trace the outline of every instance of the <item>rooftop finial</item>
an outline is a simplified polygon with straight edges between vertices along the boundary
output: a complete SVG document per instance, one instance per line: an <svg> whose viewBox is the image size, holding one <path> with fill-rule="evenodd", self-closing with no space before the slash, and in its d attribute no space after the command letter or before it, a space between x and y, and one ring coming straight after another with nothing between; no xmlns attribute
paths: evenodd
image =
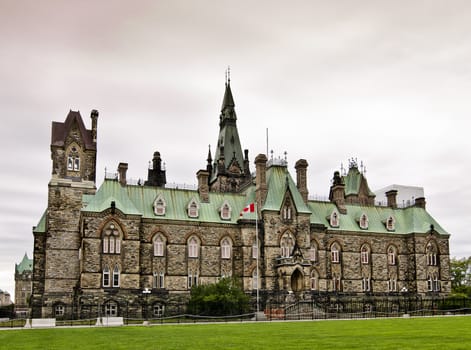
<svg viewBox="0 0 471 350"><path fill-rule="evenodd" d="M228 66L227 71L227 84L230 85L230 66Z"/></svg>

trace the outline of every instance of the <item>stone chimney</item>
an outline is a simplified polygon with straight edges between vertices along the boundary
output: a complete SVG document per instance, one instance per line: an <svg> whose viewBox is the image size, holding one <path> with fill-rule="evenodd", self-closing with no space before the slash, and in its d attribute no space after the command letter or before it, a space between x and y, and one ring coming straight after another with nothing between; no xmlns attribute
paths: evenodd
<svg viewBox="0 0 471 350"><path fill-rule="evenodd" d="M297 187L302 197L304 202L307 203L308 199L307 178L307 171L308 163L305 159L301 159L296 162L295 167L297 175Z"/></svg>
<svg viewBox="0 0 471 350"><path fill-rule="evenodd" d="M198 190L200 197L201 202L203 202L208 203L209 201L209 184L208 186L209 172L206 170L199 170L196 175L197 175L198 185Z"/></svg>
<svg viewBox="0 0 471 350"><path fill-rule="evenodd" d="M387 192L385 194L387 198L387 206L391 208L396 209L397 207L397 195L398 191L393 189L394 190L390 190Z"/></svg>
<svg viewBox="0 0 471 350"><path fill-rule="evenodd" d="M99 114L100 113L96 110L94 108L91 112L92 128L92 139L95 144L97 141L97 121Z"/></svg>
<svg viewBox="0 0 471 350"><path fill-rule="evenodd" d="M120 162L118 166L118 177L119 183L123 186L125 186L127 184L126 175L128 167L128 163L124 163Z"/></svg>
<svg viewBox="0 0 471 350"><path fill-rule="evenodd" d="M335 204L341 214L346 214L347 210L345 206L345 186L339 172L335 170L334 175L334 177L332 181L332 185L330 189L329 200Z"/></svg>
<svg viewBox="0 0 471 350"><path fill-rule="evenodd" d="M421 208L426 209L426 202L424 197L420 197L415 199L415 206Z"/></svg>
<svg viewBox="0 0 471 350"><path fill-rule="evenodd" d="M256 199L258 208L262 208L266 198L268 190L266 180L266 168L267 158L265 154L260 154L255 158L256 172Z"/></svg>

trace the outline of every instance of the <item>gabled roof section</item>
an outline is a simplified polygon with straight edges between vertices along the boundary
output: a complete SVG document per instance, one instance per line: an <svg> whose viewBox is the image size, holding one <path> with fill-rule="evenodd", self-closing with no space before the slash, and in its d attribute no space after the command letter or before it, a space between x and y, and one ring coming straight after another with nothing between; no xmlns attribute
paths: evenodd
<svg viewBox="0 0 471 350"><path fill-rule="evenodd" d="M293 203L298 213L311 213L310 209L304 202L301 195L289 173L286 166L280 166L274 165L267 169L267 183L268 193L264 204L262 210L274 210L279 211L283 203L287 191L289 191L293 200Z"/></svg>
<svg viewBox="0 0 471 350"><path fill-rule="evenodd" d="M91 130L87 130L85 126L82 118L79 111L74 111L70 110L65 122L52 122L51 142L51 146L64 146L67 135L68 135L73 124L76 123L82 137L82 139L86 149L96 150L96 143L93 142L92 134Z"/></svg>
<svg viewBox="0 0 471 350"><path fill-rule="evenodd" d="M33 227L33 233L45 233L46 231L46 215L47 211L45 210L39 221L37 225Z"/></svg>
<svg viewBox="0 0 471 350"><path fill-rule="evenodd" d="M18 273L22 273L26 271L33 271L33 259L29 259L27 255L27 253L26 252L22 260L19 264L15 264L15 271Z"/></svg>
<svg viewBox="0 0 471 350"><path fill-rule="evenodd" d="M346 196L354 194L355 195L359 194L362 184L362 182L365 187L367 196L376 196L370 189L367 181L365 176L359 171L357 166L355 165L349 168L349 170L347 175L343 177L343 181L345 185L345 194Z"/></svg>

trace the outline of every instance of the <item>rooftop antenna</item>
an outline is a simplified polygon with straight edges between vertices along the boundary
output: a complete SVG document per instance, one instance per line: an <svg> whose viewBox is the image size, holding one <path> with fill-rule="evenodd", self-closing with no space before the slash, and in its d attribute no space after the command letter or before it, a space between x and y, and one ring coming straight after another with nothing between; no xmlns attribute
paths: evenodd
<svg viewBox="0 0 471 350"><path fill-rule="evenodd" d="M268 132L268 128L266 128L266 153L267 157L269 153L269 139Z"/></svg>

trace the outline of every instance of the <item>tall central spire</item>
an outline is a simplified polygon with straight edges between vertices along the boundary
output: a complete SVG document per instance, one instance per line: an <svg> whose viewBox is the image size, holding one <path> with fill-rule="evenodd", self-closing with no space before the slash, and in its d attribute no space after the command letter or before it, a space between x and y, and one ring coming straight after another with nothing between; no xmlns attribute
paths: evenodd
<svg viewBox="0 0 471 350"><path fill-rule="evenodd" d="M231 89L229 71L226 71L225 91L222 104L219 124L220 128L217 144L215 148L215 156L210 179L211 190L223 192L237 192L241 187L250 177L250 172L248 166L248 159L247 151L245 158L241 146L236 123L235 105Z"/></svg>

